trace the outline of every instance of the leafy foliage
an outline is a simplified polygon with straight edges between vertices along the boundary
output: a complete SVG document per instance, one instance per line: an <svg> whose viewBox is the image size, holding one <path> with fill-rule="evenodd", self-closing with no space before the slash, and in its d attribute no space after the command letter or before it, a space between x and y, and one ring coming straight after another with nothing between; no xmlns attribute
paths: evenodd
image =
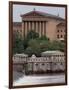
<svg viewBox="0 0 69 90"><path fill-rule="evenodd" d="M22 53L24 50L23 42L22 38L18 32L16 33L14 33L13 38L14 36L13 45L13 53Z"/></svg>
<svg viewBox="0 0 69 90"><path fill-rule="evenodd" d="M32 30L28 32L27 37L29 39L34 39L39 37L39 34Z"/></svg>
<svg viewBox="0 0 69 90"><path fill-rule="evenodd" d="M42 54L40 53L48 50L57 50L64 51L65 43L64 42L56 41L50 41L49 38L48 38L45 36L43 36L39 37L39 34L35 32L32 30L30 31L29 31L27 35L24 39L23 41L23 39L19 34L19 33L14 34L14 39L13 52L16 53L25 53L29 55L30 56L33 54L37 55L35 56L39 56Z"/></svg>

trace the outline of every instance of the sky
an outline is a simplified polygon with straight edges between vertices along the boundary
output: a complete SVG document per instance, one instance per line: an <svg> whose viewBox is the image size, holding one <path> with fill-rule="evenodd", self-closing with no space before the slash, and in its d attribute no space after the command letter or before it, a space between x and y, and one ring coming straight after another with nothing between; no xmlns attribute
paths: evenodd
<svg viewBox="0 0 69 90"><path fill-rule="evenodd" d="M27 13L34 10L34 7L36 11L38 11L45 12L50 14L58 16L57 15L59 14L60 17L65 18L65 8L63 7L56 7L46 6L42 6L28 5L13 5L13 22L21 22L21 16L20 15Z"/></svg>

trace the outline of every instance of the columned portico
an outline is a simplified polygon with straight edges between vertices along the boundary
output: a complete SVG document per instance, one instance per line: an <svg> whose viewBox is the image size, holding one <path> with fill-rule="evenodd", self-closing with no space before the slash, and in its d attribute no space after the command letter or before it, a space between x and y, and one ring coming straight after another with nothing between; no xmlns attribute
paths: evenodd
<svg viewBox="0 0 69 90"><path fill-rule="evenodd" d="M22 32L24 36L26 36L28 32L28 31L32 30L38 33L39 33L40 38L42 35L46 35L46 22L44 21L25 21L23 22L22 23Z"/></svg>
<svg viewBox="0 0 69 90"><path fill-rule="evenodd" d="M64 19L57 16L56 16L42 12L38 11L34 10L36 11L32 11L28 13L21 15L22 19L22 36L25 37L26 37L27 33L31 30L32 30L39 34L40 38L42 36L46 36L50 39L49 40L53 41L54 40L58 40L62 38L60 37L64 37L65 32L64 31L65 25L64 27L62 26L63 27L59 28L60 29L58 30L57 26L58 28L58 24L60 24L61 27L61 24L60 23L62 23L60 22L65 23L65 20ZM60 32L58 32L58 31L60 30ZM64 32L61 32L62 31Z"/></svg>

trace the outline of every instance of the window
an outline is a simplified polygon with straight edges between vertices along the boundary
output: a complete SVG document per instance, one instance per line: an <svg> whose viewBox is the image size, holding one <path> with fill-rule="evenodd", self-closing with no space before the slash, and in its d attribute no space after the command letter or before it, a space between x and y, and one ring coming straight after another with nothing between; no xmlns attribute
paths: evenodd
<svg viewBox="0 0 69 90"><path fill-rule="evenodd" d="M59 32L59 30L56 31Z"/></svg>
<svg viewBox="0 0 69 90"><path fill-rule="evenodd" d="M61 58L61 55L60 56Z"/></svg>
<svg viewBox="0 0 69 90"><path fill-rule="evenodd" d="M44 63L41 64L44 65Z"/></svg>
<svg viewBox="0 0 69 90"><path fill-rule="evenodd" d="M61 31L62 33L62 30Z"/></svg>
<svg viewBox="0 0 69 90"><path fill-rule="evenodd" d="M61 35L61 39L63 36L64 35Z"/></svg>
<svg viewBox="0 0 69 90"><path fill-rule="evenodd" d="M37 66L38 66L37 62L36 65Z"/></svg>
<svg viewBox="0 0 69 90"><path fill-rule="evenodd" d="M57 35L57 38L59 38L59 35Z"/></svg>

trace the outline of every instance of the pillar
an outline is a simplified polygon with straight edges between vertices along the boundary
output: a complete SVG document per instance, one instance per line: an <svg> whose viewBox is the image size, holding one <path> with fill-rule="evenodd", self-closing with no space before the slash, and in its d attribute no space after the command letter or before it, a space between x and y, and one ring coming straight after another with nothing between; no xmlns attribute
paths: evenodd
<svg viewBox="0 0 69 90"><path fill-rule="evenodd" d="M41 20L41 37L43 34L43 25Z"/></svg>
<svg viewBox="0 0 69 90"><path fill-rule="evenodd" d="M38 22L36 20L36 31L38 34Z"/></svg>
<svg viewBox="0 0 69 90"><path fill-rule="evenodd" d="M24 39L25 35L25 22L22 22L22 36Z"/></svg>
<svg viewBox="0 0 69 90"><path fill-rule="evenodd" d="M41 20L39 23L39 35L41 38Z"/></svg>
<svg viewBox="0 0 69 90"><path fill-rule="evenodd" d="M25 37L27 34L27 22L25 22Z"/></svg>
<svg viewBox="0 0 69 90"><path fill-rule="evenodd" d="M44 23L44 34L46 37L46 20Z"/></svg>
<svg viewBox="0 0 69 90"><path fill-rule="evenodd" d="M42 34L44 37L44 21L42 22L43 26L43 30Z"/></svg>
<svg viewBox="0 0 69 90"><path fill-rule="evenodd" d="M29 20L28 24L29 22L29 30L31 30L31 22Z"/></svg>
<svg viewBox="0 0 69 90"><path fill-rule="evenodd" d="M34 30L34 20L32 23L32 30Z"/></svg>

